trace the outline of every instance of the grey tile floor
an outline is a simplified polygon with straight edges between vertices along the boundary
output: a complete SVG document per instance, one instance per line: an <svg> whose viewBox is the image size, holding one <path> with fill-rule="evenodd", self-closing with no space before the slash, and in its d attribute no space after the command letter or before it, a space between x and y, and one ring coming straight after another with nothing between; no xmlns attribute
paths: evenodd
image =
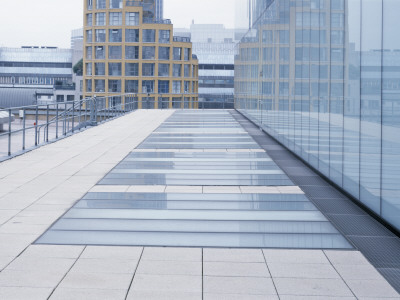
<svg viewBox="0 0 400 300"><path fill-rule="evenodd" d="M241 249L138 247L71 245L43 245L31 244L55 221L86 195L94 193L160 193L201 195L232 194L249 195L257 193L265 194L300 195L304 194L298 186L210 186L130 185L96 185L99 181L136 148L171 115L173 111L139 111L18 157L0 164L0 299L400 299L399 295L359 251L351 250L257 249ZM137 149L136 152L208 152L208 149ZM212 152L260 152L260 149L211 149ZM207 129L196 129L204 134Z"/></svg>

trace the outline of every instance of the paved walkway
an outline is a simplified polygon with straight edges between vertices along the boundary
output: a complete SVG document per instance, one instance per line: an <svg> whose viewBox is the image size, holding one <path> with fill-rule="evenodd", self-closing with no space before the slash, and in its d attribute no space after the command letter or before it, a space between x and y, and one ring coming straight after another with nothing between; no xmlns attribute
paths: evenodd
<svg viewBox="0 0 400 300"><path fill-rule="evenodd" d="M58 219L89 192L106 191L114 192L129 189L135 193L158 192L188 193L180 186L171 185L95 186L106 175L170 116L174 111L146 111L142 110L131 114L5 162L0 165L0 299L380 299L400 299L399 295L358 251L326 250L238 249L126 247L42 245L32 244L39 237ZM201 193L207 191L227 193L243 193L248 187L240 186L194 186L192 192ZM185 152L194 150L168 149L142 149L143 152ZM249 149L219 149L220 152L243 152ZM279 192L279 187L258 186L259 192L265 192L269 187ZM257 152L262 150L254 149L249 152Z"/></svg>

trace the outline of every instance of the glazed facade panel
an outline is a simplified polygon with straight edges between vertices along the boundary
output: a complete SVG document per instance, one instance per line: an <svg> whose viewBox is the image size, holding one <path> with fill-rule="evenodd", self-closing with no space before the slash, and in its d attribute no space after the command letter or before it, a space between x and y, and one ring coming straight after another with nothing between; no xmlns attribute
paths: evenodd
<svg viewBox="0 0 400 300"><path fill-rule="evenodd" d="M396 14L400 9L400 2L396 0L253 0L253 27L239 44L235 64L235 106L291 150L371 210L396 228L400 229L400 109L400 40L397 33L400 21Z"/></svg>

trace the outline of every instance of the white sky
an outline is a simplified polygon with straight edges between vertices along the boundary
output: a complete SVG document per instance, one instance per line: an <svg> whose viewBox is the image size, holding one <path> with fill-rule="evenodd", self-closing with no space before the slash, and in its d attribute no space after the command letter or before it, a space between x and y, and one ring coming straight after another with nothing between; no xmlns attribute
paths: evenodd
<svg viewBox="0 0 400 300"><path fill-rule="evenodd" d="M0 15L0 46L4 47L37 46L54 46L62 48L69 48L70 44L71 30L82 27L83 21L83 0L0 0L1 4ZM235 4L234 0L164 0L164 18L171 19L175 27L189 27L193 19L197 23L212 23L225 24L228 28L234 26L234 16Z"/></svg>

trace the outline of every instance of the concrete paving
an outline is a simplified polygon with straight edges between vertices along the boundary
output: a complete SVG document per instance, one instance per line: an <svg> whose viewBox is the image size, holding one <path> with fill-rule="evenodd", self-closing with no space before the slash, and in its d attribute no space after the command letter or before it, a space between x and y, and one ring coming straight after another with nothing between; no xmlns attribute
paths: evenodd
<svg viewBox="0 0 400 300"><path fill-rule="evenodd" d="M201 193L269 193L302 193L298 187L257 187L239 186L233 187L185 186L95 186L99 181L171 115L173 111L151 111L141 110L33 151L0 164L0 299L343 299L400 299L399 295L359 251L324 250L242 249L172 248L39 245L31 244L40 236L75 203L90 191Z"/></svg>

